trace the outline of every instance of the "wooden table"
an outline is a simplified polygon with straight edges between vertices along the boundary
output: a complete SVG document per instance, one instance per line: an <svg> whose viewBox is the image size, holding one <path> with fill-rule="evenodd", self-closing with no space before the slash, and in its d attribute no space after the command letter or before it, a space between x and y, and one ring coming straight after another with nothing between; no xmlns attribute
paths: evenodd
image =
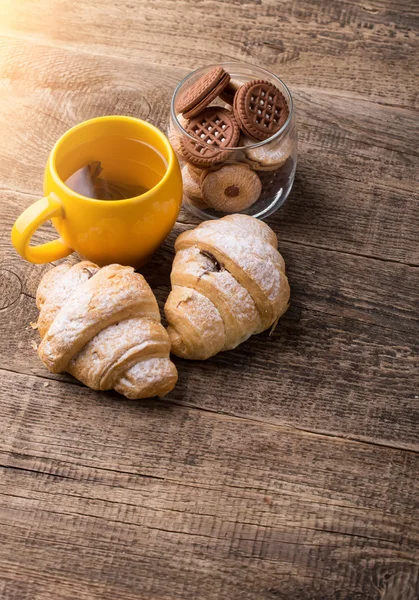
<svg viewBox="0 0 419 600"><path fill-rule="evenodd" d="M0 308L0 599L5 600L307 600L416 600L419 595L419 446L418 323L419 209L417 196L418 136L417 92L419 11L416 0L321 1L297 0L175 0L1 0L0 95ZM39 337L29 324L37 319L34 297L41 275L51 267L26 264L11 248L8 234L17 215L41 195L44 164L54 142L70 126L94 116L113 113L140 116L165 129L170 97L176 83L193 67L227 59L237 59L267 67L285 79L294 94L299 120L300 156L295 187L286 205L269 222L278 234L292 289L292 306L272 336L258 335L236 350L196 364L176 359L180 375L178 387L164 400L128 401L115 394L90 391L69 377L48 374L33 351ZM162 305L167 297L174 236L195 222L184 212L174 232L144 272ZM37 239L51 238L47 227Z"/></svg>

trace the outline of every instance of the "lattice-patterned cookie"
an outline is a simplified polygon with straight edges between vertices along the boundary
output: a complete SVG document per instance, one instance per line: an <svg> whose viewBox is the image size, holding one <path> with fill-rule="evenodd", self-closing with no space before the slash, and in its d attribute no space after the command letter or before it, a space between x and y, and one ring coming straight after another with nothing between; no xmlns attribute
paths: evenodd
<svg viewBox="0 0 419 600"><path fill-rule="evenodd" d="M186 131L196 139L192 139L185 136L181 137L181 145L182 153L189 162L202 167L209 167L224 160L229 153L222 149L230 147L234 147L238 142L240 135L240 130L232 112L220 107L210 107L203 111L197 116L189 121Z"/></svg>
<svg viewBox="0 0 419 600"><path fill-rule="evenodd" d="M289 108L283 95L276 86L267 81L261 80L253 80L240 87L236 93L234 99L234 113L243 132L248 135L258 140L266 140L277 132L287 120L289 113Z"/></svg>

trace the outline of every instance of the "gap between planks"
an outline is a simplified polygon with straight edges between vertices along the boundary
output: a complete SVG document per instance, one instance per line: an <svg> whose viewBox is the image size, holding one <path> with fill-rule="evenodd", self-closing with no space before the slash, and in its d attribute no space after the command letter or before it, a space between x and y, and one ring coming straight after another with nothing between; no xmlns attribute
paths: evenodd
<svg viewBox="0 0 419 600"><path fill-rule="evenodd" d="M306 243L299 241L288 239L279 236L279 242L282 242L297 246L301 246L320 250L345 255L380 261L379 262L396 264L409 267L414 269L419 268L419 263L410 263L390 258L386 258L370 254L365 254L347 250L341 250L337 248L331 248L327 246ZM0 187L0 192L10 192L16 194L20 194L34 198L38 198L39 194L32 193L32 192L9 188L4 188ZM200 224L198 222L176 221L174 226L187 227L193 228ZM266 223L269 224L269 218Z"/></svg>
<svg viewBox="0 0 419 600"><path fill-rule="evenodd" d="M403 332L404 330L376 323L369 323L370 326L385 330L391 332ZM314 314L325 315L331 317L335 317L340 316L335 313L317 309L309 308L310 314ZM297 245L324 250L331 252L340 252L336 250L320 248L316 246L305 244L296 243ZM367 322L362 319L346 316L345 318L349 321L353 321L366 324ZM19 301L20 297L19 295L16 300L11 304L1 309L0 312L7 311ZM36 302L36 297L22 290L21 290L20 294ZM19 275L6 267L1 270L10 272L18 278L23 289L23 283ZM387 262L392 262L414 269L419 268L415 265L408 265L404 263L400 263L397 261L384 261ZM305 306L293 301L292 306L298 309L306 308ZM59 260L54 263L45 263L54 267L60 265ZM371 257L361 255L353 254L355 256L375 260ZM25 374L18 371L9 370L11 372L19 374ZM284 240L284 242L292 244L295 243ZM9 369L2 368L4 371L8 371ZM186 225L184 223L179 223L178 224ZM55 381L56 379L48 378ZM345 254L349 253L341 252ZM141 271L135 271L139 273Z"/></svg>
<svg viewBox="0 0 419 600"><path fill-rule="evenodd" d="M117 519L112 519L108 517L77 511L70 512L53 510L48 508L44 505L42 509L44 512L55 515L78 516L85 517L89 519L102 520L112 523L131 526L164 532L177 535L184 535L204 538L216 540L221 538L207 534L181 530L174 530L153 526L146 523L138 523L134 521L129 521ZM369 540L382 542L399 547L399 544L391 539L381 538L336 530L305 526L302 529L300 526L289 523L288 525L289 529L314 531L338 536ZM281 543L296 545L303 545L309 547L322 547L324 544L305 544L302 542L293 542L281 540ZM232 520L224 519L224 523L255 526L255 524L240 520ZM275 530L281 531L281 529L270 525L257 524L258 529ZM22 499L29 499L28 497L5 493L0 492L0 496L7 496ZM144 508L140 505L121 502L110 502L122 506L120 505ZM85 500L86 496L77 496L73 494L58 494L68 497L78 497ZM183 511L172 511L172 509L160 509L164 512L185 512ZM211 516L204 513L192 513L197 516ZM277 563L276 560L263 558L269 562ZM107 499L102 502L109 502Z"/></svg>
<svg viewBox="0 0 419 600"><path fill-rule="evenodd" d="M167 398L162 398L158 400L161 404L175 405L186 409L197 410L216 417L225 421L239 421L247 424L262 425L267 428L283 432L293 432L297 431L305 435L313 436L317 438L322 437L338 443L351 444L358 444L370 446L386 448L391 450L407 452L415 455L419 453L419 449L377 441L373 441L369 439L340 435L320 430L316 431L299 427L288 423L280 423L261 418L245 416L218 410L206 408L189 403ZM45 376L38 374L24 374L13 370L0 367L0 373L3 372L27 378L29 377L41 380L47 380L54 383L62 383L76 386L80 388L85 388L85 386L76 380L63 380Z"/></svg>
<svg viewBox="0 0 419 600"><path fill-rule="evenodd" d="M43 46L61 49L74 54L79 54L91 56L96 56L115 59L126 62L130 64L137 64L141 66L146 62L146 64L160 70L164 69L165 65L153 62L128 58L127 56L105 52L91 51L84 47L73 46L73 45L50 40L42 36L32 35L25 34L13 29L8 28L3 30L0 29L0 37L19 40L39 46ZM178 65L178 69L190 70L187 66ZM170 67L174 69L177 67Z"/></svg>
<svg viewBox="0 0 419 600"><path fill-rule="evenodd" d="M100 51L98 46L94 52L86 48L48 39L42 36L23 34L25 33L12 29L8 28L3 30L0 29L0 37L19 40L39 46L61 49L73 54L77 54L109 58L141 66L145 64L159 70L163 70L167 67L163 64L148 60L132 58L122 55ZM338 97L354 101L367 102L371 104L376 104L397 110L404 110L414 115L417 111L413 108L405 105L393 104L377 100L372 100L365 96L354 94L346 94L342 91L336 90L329 91L321 88L312 88L299 85L293 85L293 89L297 91L308 92L314 92L325 96L334 97ZM170 67L171 68L191 72L191 68L187 66L179 65ZM236 61L235 57L227 57L224 60ZM249 66L255 63L249 62Z"/></svg>

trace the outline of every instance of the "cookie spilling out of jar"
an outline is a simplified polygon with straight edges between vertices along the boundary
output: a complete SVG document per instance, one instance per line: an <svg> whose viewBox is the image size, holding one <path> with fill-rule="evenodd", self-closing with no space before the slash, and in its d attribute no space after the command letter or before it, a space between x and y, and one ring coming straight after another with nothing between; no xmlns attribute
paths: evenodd
<svg viewBox="0 0 419 600"><path fill-rule="evenodd" d="M251 215L254 206L260 203L262 212L282 191L289 181L291 187L295 169L296 138L281 134L290 121L290 107L284 95L273 82L267 79L231 76L223 66L214 66L192 81L188 86L180 87L174 99L174 112L168 134L171 143L183 165L184 203L195 212L213 213L208 216L221 216L228 213L246 212Z"/></svg>

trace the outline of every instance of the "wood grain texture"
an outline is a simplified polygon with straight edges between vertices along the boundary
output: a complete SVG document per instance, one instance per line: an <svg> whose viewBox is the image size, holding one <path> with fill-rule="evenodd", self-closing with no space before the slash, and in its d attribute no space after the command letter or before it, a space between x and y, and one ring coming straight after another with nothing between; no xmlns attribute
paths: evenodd
<svg viewBox="0 0 419 600"><path fill-rule="evenodd" d="M419 123L414 112L397 107L382 106L368 101L296 86L294 90L298 111L300 156L296 182L289 203L268 221L275 227L286 232L287 240L316 246L419 265L419 205L417 201L417 176ZM107 114L127 114L146 118L161 128L166 129L171 92L186 70L104 56L99 56L16 40L5 36L0 47L0 157L3 167L2 179L3 195L7 196L9 190L18 190L26 194L41 195L43 171L49 151L59 136L71 126L91 117ZM181 220L194 222L190 215L182 215ZM22 207L17 206L12 216L17 217Z"/></svg>
<svg viewBox="0 0 419 600"><path fill-rule="evenodd" d="M286 424L313 431L418 450L419 416L417 399L419 384L418 310L419 284L417 269L396 263L369 259L279 241L292 287L292 306L271 337L268 332L253 337L234 351L220 354L208 361L192 363L174 358L180 373L179 383L169 397L174 401L232 415L246 416L273 423ZM41 274L51 266L38 267L19 260L11 250L6 252L4 263L22 286L20 298L4 310L0 325L0 335L9 342L0 352L1 366L11 371L52 378L37 358L33 345L39 343L39 335L29 324L36 321L38 313L33 299ZM141 271L153 289L162 310L170 289L170 269L174 254L174 238L188 226L178 224L153 260ZM389 302L395 285L400 290L396 301ZM226 381L229 389L228 401L225 395Z"/></svg>
<svg viewBox="0 0 419 600"><path fill-rule="evenodd" d="M302 599L370 598L378 600L388 585L395 581L416 593L419 532L413 513L417 508L418 485L411 480L419 467L418 454L308 434L300 431L194 410L162 401L132 402L119 399L112 393L101 396L78 386L71 390L71 401L64 402L69 386L52 380L46 388L38 378L0 372L0 385L9 390L0 407L1 420L6 434L0 442L2 543L0 549L3 595L7 600L33 594L42 599L96 598L113 599L231 598Z"/></svg>
<svg viewBox="0 0 419 600"><path fill-rule="evenodd" d="M322 1L302 0L161 0L151 3L143 0L1 0L0 5L0 587L0 600L415 600L419 595L418 459L419 453L419 211L417 180L419 123L417 94L419 10L415 0ZM294 94L299 124L299 160L296 182L288 203L269 220L279 237L292 289L292 306L272 336L261 334L235 350L195 364L175 358L180 376L178 387L163 401L131 402L113 393L93 393L68 376L48 374L36 356L37 332L32 326L37 318L34 296L42 274L52 266L25 264L10 247L9 232L17 215L42 194L42 174L48 154L57 138L75 123L107 113L141 116L165 130L171 93L179 80L194 66L229 59L259 64L282 76ZM197 222L183 211L174 231L144 271L162 309L168 292L174 237ZM52 228L46 225L36 236L36 243L54 238Z"/></svg>
<svg viewBox="0 0 419 600"><path fill-rule="evenodd" d="M192 0L159 0L158 6L145 0L117 0L111 3L103 0L77 1L59 0L6 0L3 4L2 26L14 33L56 45L80 49L86 52L149 61L166 66L193 68L207 63L233 59L264 65L282 75L291 86L304 84L312 88L341 90L347 93L368 96L372 101L417 108L417 91L411 75L418 66L417 35L419 17L416 0L372 0L368 2L292 0L237 0L229 2L210 0L199 2Z"/></svg>

